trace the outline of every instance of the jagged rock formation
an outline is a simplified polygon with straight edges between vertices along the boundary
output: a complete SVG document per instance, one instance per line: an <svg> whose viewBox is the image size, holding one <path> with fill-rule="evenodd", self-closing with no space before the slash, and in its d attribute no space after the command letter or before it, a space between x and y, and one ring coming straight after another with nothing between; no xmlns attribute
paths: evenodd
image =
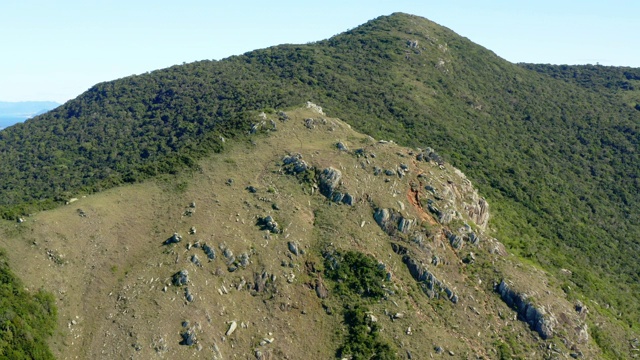
<svg viewBox="0 0 640 360"><path fill-rule="evenodd" d="M557 321L552 315L548 314L543 307L538 308L529 301L526 294L517 292L510 288L508 284L503 280L497 285L496 290L507 305L517 311L519 317L525 322L544 339L547 339L553 336L554 331Z"/></svg>

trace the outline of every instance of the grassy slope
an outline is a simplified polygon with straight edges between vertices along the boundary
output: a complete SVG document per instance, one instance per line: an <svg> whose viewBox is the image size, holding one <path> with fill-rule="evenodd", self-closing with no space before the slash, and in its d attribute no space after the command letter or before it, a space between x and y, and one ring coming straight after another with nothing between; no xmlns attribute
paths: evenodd
<svg viewBox="0 0 640 360"><path fill-rule="evenodd" d="M461 218L449 224L453 232L465 222L474 227L461 204L475 204L479 199L465 177L451 166L413 160L417 152L392 144L379 143L354 131L345 123L305 110L289 110L290 121L282 122L273 114L278 130L231 145L229 150L199 161L200 170L161 177L81 198L72 204L36 214L23 223L0 221L0 245L12 248L8 260L30 287L42 287L54 293L59 309L58 328L51 341L55 355L93 359L210 357L215 343L224 357L252 358L256 349L275 358L300 358L323 359L361 354L353 359L369 358L373 351L386 358L435 355L437 346L465 358L544 358L549 346L568 354L573 345L588 358L599 358L600 351L592 342L576 341L577 314L554 278L493 248L498 244L482 233L480 243L454 250L444 236L443 230L419 204L432 200L441 209L446 209L453 193ZM536 303L545 306L558 316L558 336L545 342L522 321L515 321L515 314L496 294L492 285L503 278L532 296ZM299 152L310 165L342 169L341 189L355 196L355 206L338 205L313 190L309 177L288 175L282 166L282 155ZM459 296L455 305L440 291L440 298L428 298L390 244L400 245ZM416 233L388 235L376 223L372 215L377 207L395 209L407 217L425 221L412 227ZM199 324L197 334L201 348L178 345L183 321ZM223 243L239 258L243 252L250 255L249 265L230 272L220 247ZM191 304L185 301L184 287L171 285L171 275L184 268L189 271L189 288L196 298ZM269 235L256 224L257 218L272 214L284 232ZM403 162L409 170L404 177L373 175L374 167L392 170ZM255 274L274 274L263 293L253 293ZM185 246L200 241L214 247L217 259L207 262L201 248ZM317 298L313 286L323 279L329 292L326 299ZM174 231L184 235L181 244L161 245ZM230 336L224 336L231 319L243 324ZM289 240L305 252L295 257L288 248ZM303 118L316 118L314 129L306 128ZM352 151L338 151L336 141L343 141ZM442 198L421 189L429 184ZM461 262L473 251L476 262ZM201 267L191 263L192 255L200 257ZM376 157L355 155L358 148ZM274 343L259 345L263 338L274 338ZM440 259L438 266L431 264L434 254ZM191 216L184 216L186 209L196 210ZM187 234L192 226L197 229L197 234ZM248 185L255 186L255 194L247 190ZM412 184L420 184L415 195ZM601 321L595 314L588 318Z"/></svg>
<svg viewBox="0 0 640 360"><path fill-rule="evenodd" d="M348 119L357 129L377 137L393 139L406 145L431 146L470 176L491 201L496 214L494 224L502 240L522 256L544 265L548 269L569 268L574 272L566 285L616 309L610 312L631 327L640 323L639 279L640 265L635 260L640 250L638 155L640 112L623 104L623 100L505 62L489 51L425 19L401 14L380 18L331 39L308 45L285 45L251 52L217 62L198 62L97 85L82 96L51 113L0 133L0 149L3 154L3 197L0 203L12 215L14 203L40 201L40 206L49 206L52 197L66 198L80 189L95 190L193 164L193 160L220 146L218 134L234 135L247 109L280 108L312 100L324 106L331 115ZM410 40L419 40L416 48L409 46Z"/></svg>

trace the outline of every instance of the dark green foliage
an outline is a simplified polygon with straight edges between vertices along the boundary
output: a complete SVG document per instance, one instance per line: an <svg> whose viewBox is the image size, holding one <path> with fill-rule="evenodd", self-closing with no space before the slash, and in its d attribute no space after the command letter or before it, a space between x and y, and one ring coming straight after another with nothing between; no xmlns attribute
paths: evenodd
<svg viewBox="0 0 640 360"><path fill-rule="evenodd" d="M56 325L56 309L53 296L42 291L32 294L25 291L22 283L10 270L6 262L4 251L0 249L0 359L54 359L45 340L52 335Z"/></svg>
<svg viewBox="0 0 640 360"><path fill-rule="evenodd" d="M598 91L613 92L620 90L628 91L639 90L636 81L640 81L640 68L616 67L596 65L561 65L539 64L530 64L522 63L518 65L569 83L573 83L585 88Z"/></svg>
<svg viewBox="0 0 640 360"><path fill-rule="evenodd" d="M382 285L385 274L383 269L374 258L359 252L351 251L344 252L334 251L326 251L324 255L325 261L325 277L333 283L333 293L337 294L343 307L343 314L346 331L342 345L337 351L336 357L341 358L351 355L353 359L396 359L395 351L392 346L381 337L379 325L368 318L369 309L368 305L373 301L381 299L385 294Z"/></svg>
<svg viewBox="0 0 640 360"><path fill-rule="evenodd" d="M339 252L329 254L325 254L325 274L327 278L335 282L335 292L343 296L354 296L375 299L381 299L384 295L384 290L382 285L385 275L383 268L371 257L361 253L352 251L343 253Z"/></svg>
<svg viewBox="0 0 640 360"><path fill-rule="evenodd" d="M350 354L354 360L363 360L367 359L384 360L396 359L397 358L391 345L381 338L379 325L371 321L367 314L369 308L359 305L357 305L344 311L344 321L347 326L348 332L343 346L339 348L337 354L338 358L343 358Z"/></svg>

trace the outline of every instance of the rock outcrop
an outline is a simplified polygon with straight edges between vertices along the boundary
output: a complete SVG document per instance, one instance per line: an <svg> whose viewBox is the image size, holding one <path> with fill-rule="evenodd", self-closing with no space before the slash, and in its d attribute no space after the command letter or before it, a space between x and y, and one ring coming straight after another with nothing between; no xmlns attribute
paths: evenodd
<svg viewBox="0 0 640 360"><path fill-rule="evenodd" d="M338 186L342 177L342 173L338 170L332 167L330 167L323 170L318 177L319 187L320 193L326 197L331 198L334 192Z"/></svg>
<svg viewBox="0 0 640 360"><path fill-rule="evenodd" d="M398 232L408 234L417 221L414 219L405 218L401 213L394 210L395 209L378 208L374 213L373 217L376 222L386 233L390 235L394 235Z"/></svg>
<svg viewBox="0 0 640 360"><path fill-rule="evenodd" d="M536 331L542 339L547 339L553 336L555 327L558 323L553 314L547 312L544 307L537 307L531 303L526 294L517 292L511 288L503 279L496 287L496 292L498 292L505 303L517 312L519 318L530 326L532 330Z"/></svg>

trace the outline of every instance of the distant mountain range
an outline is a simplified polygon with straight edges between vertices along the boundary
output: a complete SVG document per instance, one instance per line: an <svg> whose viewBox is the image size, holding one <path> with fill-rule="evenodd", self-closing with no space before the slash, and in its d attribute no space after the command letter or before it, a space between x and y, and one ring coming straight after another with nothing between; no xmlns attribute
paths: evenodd
<svg viewBox="0 0 640 360"><path fill-rule="evenodd" d="M0 129L4 128L23 121L30 118L44 113L61 105L59 103L48 101L35 101L13 102L4 102L0 101Z"/></svg>

